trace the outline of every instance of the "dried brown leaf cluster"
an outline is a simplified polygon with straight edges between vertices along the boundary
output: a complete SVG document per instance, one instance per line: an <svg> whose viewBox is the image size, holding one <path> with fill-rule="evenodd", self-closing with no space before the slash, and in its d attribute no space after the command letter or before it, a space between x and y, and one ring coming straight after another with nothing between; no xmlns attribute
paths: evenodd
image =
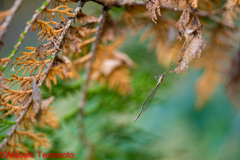
<svg viewBox="0 0 240 160"><path fill-rule="evenodd" d="M160 4L159 0L147 0L146 5L147 10L148 8L148 12L153 22L156 23L157 17L157 15L161 16L160 8Z"/></svg>
<svg viewBox="0 0 240 160"><path fill-rule="evenodd" d="M202 48L204 49L206 44L206 40L202 37L202 31L201 25L199 20L195 15L189 23L189 14L188 16L184 10L183 13L178 23L177 24L177 28L179 29L179 33L178 38L181 39L183 35L186 39L184 43L183 47L181 51L181 58L179 61L178 67L172 71L179 73L180 70L184 70L186 71L190 62L194 58L195 58L197 55L199 59L202 52Z"/></svg>
<svg viewBox="0 0 240 160"><path fill-rule="evenodd" d="M99 45L96 55L95 60L92 67L91 78L91 79L99 81L104 85L108 85L110 89L117 89L120 93L124 94L128 94L131 92L130 75L128 67L129 68L133 68L136 66L134 62L125 54L121 52L117 51L117 49L122 43L124 38L120 37L112 43L107 46L103 45Z"/></svg>
<svg viewBox="0 0 240 160"><path fill-rule="evenodd" d="M146 7L148 11L148 13L150 16L150 17L155 24L157 24L156 20L158 19L158 16L161 16L161 10L160 12L161 5L164 7L173 7L175 11L176 10L180 7L182 6L182 0L172 0L174 1L170 0L146 0ZM191 3L192 7L193 7L197 8L198 2L198 0L195 0Z"/></svg>

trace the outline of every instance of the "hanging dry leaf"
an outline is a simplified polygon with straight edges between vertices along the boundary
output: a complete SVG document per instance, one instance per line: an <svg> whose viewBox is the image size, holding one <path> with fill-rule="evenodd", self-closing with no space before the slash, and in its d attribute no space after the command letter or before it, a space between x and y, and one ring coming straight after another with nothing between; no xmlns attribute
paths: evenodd
<svg viewBox="0 0 240 160"><path fill-rule="evenodd" d="M180 36L184 36L186 38L185 42L185 46L183 46L181 59L179 61L178 67L172 71L170 72L175 72L179 73L180 70L184 70L186 71L191 60L197 56L198 56L199 59L202 52L201 46L204 50L206 44L206 40L202 37L201 26L199 19L195 16L194 16L189 24L185 27L183 25L187 23L186 21L182 22L182 27L184 27L185 28L180 28L182 30L178 33L180 33Z"/></svg>
<svg viewBox="0 0 240 160"><path fill-rule="evenodd" d="M185 9L183 11L181 16L179 20L176 24L176 28L178 28L179 32L177 39L181 40L183 35L184 35L185 30L186 26L190 19L190 14L188 5L186 5Z"/></svg>
<svg viewBox="0 0 240 160"><path fill-rule="evenodd" d="M41 106L40 110L39 111L36 115L37 116L35 116L37 121L39 122L40 120L41 115L43 114L47 114L49 105L52 103L55 98L53 95L52 97L50 97L46 99L43 100Z"/></svg>
<svg viewBox="0 0 240 160"><path fill-rule="evenodd" d="M34 109L35 113L39 113L38 112L41 106L42 102L42 95L36 83L35 78L34 76L33 80L32 93L34 103L33 107L33 111Z"/></svg>
<svg viewBox="0 0 240 160"><path fill-rule="evenodd" d="M81 10L77 15L78 16L76 16L79 23L81 24L85 23L83 24L91 24L94 23L92 24L97 23L99 22L99 19L95 17L88 15L84 14Z"/></svg>
<svg viewBox="0 0 240 160"><path fill-rule="evenodd" d="M48 98L43 100L42 102L41 109L41 110L46 111L47 111L48 106L52 103L55 98L56 97L52 96Z"/></svg>

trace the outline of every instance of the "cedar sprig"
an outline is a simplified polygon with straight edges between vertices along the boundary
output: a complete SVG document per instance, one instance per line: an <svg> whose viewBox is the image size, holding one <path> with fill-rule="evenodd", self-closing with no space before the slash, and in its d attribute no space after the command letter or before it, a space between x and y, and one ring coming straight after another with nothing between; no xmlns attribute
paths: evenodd
<svg viewBox="0 0 240 160"><path fill-rule="evenodd" d="M56 18L56 15L55 14L57 13L62 21L66 20L65 19L63 16L63 15L67 15L73 17L74 17L74 14L70 13L72 12L72 9L69 7L68 6L65 2L60 2L64 5L60 5L59 7L59 3L57 7L52 9L46 8L44 11L40 16L40 20L44 20L45 22L47 14L50 21L51 19L52 21L52 17L55 18Z"/></svg>
<svg viewBox="0 0 240 160"><path fill-rule="evenodd" d="M42 36L39 37L39 40L44 39L41 41L45 41L47 39L50 41L54 40L52 39L59 36L63 30L61 29L55 30L55 28L50 24L58 25L58 23L54 21L44 22L46 21L37 20L36 21L33 25L32 27L32 31L35 31L40 29L41 27L41 31L37 34Z"/></svg>
<svg viewBox="0 0 240 160"><path fill-rule="evenodd" d="M15 61L11 64L15 66L12 69L12 71L15 71L15 69L17 66L21 66L16 72L17 75L21 70L25 69L21 76L22 78L27 72L27 71L31 74L35 73L39 66L39 74L41 77L43 69L51 60L50 59L46 59L54 52L54 49L48 49L50 50L45 49L41 50L40 47L34 48L36 47L26 47L27 50L32 50L29 52L21 52L20 54L24 56L18 57L17 57ZM16 81L13 85L17 83ZM38 61L37 59L38 57ZM22 87L21 85L20 87Z"/></svg>
<svg viewBox="0 0 240 160"><path fill-rule="evenodd" d="M56 43L55 49L52 54L53 55L50 62L46 67L47 67L43 73L44 74L39 80L37 85L40 86L42 85L43 81L47 78L47 74L51 68L55 59L57 52L59 52L58 48L60 47L60 44L64 37L67 32L68 29L73 21L73 18L67 18L65 21L67 22L62 24L64 29L58 38L59 43ZM18 126L24 118L24 116L29 112L27 112L29 109L29 105L33 103L31 103L33 99L32 95L31 95L27 97L23 103L25 109L22 110L24 111L21 111L16 121L17 122L12 129L9 134L9 137L5 139L0 147L0 149L4 149L2 148L5 147L16 131L16 130ZM79 3L82 5L79 5L75 11L74 16L77 14L83 5L85 3ZM38 138L31 134L29 133L31 132L26 132L27 135L35 139ZM37 56L40 60L41 56L39 53L35 53L39 55ZM49 49L54 46L51 44L49 48L47 49ZM21 93L25 91L17 91ZM21 62L24 59L20 59ZM29 111L32 112L32 111L33 110ZM50 42L53 43L55 42ZM42 57L45 58L47 57ZM42 135L37 135L40 136ZM35 50L34 52L36 52ZM26 58L25 56L24 58ZM38 146L37 144L36 146Z"/></svg>
<svg viewBox="0 0 240 160"><path fill-rule="evenodd" d="M2 65L1 66L1 70L4 71L6 67L7 67L11 60L13 58L22 42L25 37L25 36L37 18L48 6L53 0L46 0L42 5L42 6L38 8L35 12L36 12L32 17L27 23L27 25L24 30L20 35L20 37L12 52L9 56L8 59L9 57L8 61L7 61ZM1 40L0 43L1 44L2 44Z"/></svg>

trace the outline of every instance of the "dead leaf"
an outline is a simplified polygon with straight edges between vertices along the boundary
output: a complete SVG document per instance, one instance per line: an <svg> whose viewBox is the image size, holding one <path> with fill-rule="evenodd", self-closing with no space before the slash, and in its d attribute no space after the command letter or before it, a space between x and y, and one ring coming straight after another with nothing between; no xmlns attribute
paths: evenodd
<svg viewBox="0 0 240 160"><path fill-rule="evenodd" d="M81 10L77 15L78 16L76 16L79 23L82 24L84 23L89 24L94 23L92 24L97 23L99 22L99 19L95 17L88 15L87 15L83 13L82 12Z"/></svg>
<svg viewBox="0 0 240 160"><path fill-rule="evenodd" d="M38 112L41 106L42 102L42 95L36 83L35 78L34 76L33 81L33 83L32 92L34 104L33 109L35 112L35 113L39 113Z"/></svg>
<svg viewBox="0 0 240 160"><path fill-rule="evenodd" d="M46 111L47 111L48 106L52 103L55 98L56 97L52 96L42 101L41 110Z"/></svg>
<svg viewBox="0 0 240 160"><path fill-rule="evenodd" d="M101 65L100 71L103 75L108 76L118 67L122 65L122 64L121 60L115 59L108 59L102 62L104 63Z"/></svg>
<svg viewBox="0 0 240 160"><path fill-rule="evenodd" d="M127 54L124 53L116 50L114 53L114 55L117 59L121 60L125 63L131 68L136 68L137 66L130 58Z"/></svg>

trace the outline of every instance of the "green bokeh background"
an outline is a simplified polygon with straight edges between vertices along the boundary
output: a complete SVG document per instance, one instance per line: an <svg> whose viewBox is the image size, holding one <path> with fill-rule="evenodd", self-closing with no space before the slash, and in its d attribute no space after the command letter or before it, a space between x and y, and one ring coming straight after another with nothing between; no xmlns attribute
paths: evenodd
<svg viewBox="0 0 240 160"><path fill-rule="evenodd" d="M157 60L154 51L147 50L148 41L143 43L139 42L139 38L143 31L134 36L130 36L119 50L129 55L133 61L137 63L138 67L132 71L132 77L133 92L127 96L123 96L100 86L91 84L89 88L86 109L85 127L87 136L94 146L96 159L103 160L170 160L240 160L240 147L239 143L240 133L240 112L235 109L226 94L223 85L219 85L216 92L213 97L207 102L202 110L195 110L195 104L196 100L195 85L196 80L201 76L203 70L196 70L189 68L187 73L179 74L168 74L159 88L148 110L142 114L140 118L134 123L133 120L139 112L141 106L147 96L157 83L153 76L161 74L166 69L157 64ZM51 106L55 107L59 121L59 126L56 130L49 128L36 128L36 132L42 132L47 133L51 141L52 145L51 149L41 148L38 150L46 153L67 152L75 153L74 159L85 159L86 150L79 138L79 126L78 103L81 98L80 93L81 87L84 82L81 80L70 80L66 83L60 79L57 84L50 93L45 86L41 87L41 92L45 98L54 95L56 98ZM1 57L5 57L9 55L19 37L20 33L24 30L26 23L32 16L34 12L43 2L43 0L34 1L30 0L25 0L23 4L9 28L3 40L4 45L0 52ZM23 51L25 46L38 46L37 33L28 32L18 52ZM14 1L12 0L0 0L0 10L5 10L11 7ZM85 12L91 12L100 11L100 6L88 4L85 8ZM27 138L24 143L33 151L33 144ZM10 73L10 66L3 72L7 78ZM120 12L116 8L115 12L111 12L116 16ZM72 5L74 9L77 5ZM11 115L7 118L11 119Z"/></svg>

